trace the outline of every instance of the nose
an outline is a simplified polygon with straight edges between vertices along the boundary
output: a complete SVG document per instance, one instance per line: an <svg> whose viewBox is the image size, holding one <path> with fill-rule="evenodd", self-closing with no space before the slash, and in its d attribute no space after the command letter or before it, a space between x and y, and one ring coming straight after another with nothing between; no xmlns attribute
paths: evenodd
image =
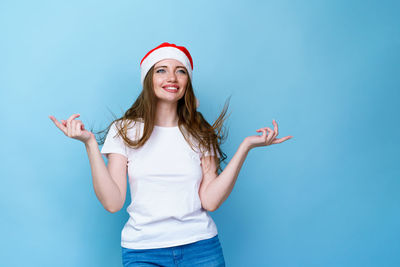
<svg viewBox="0 0 400 267"><path fill-rule="evenodd" d="M169 81L176 81L176 75L174 71L169 71L168 74L169 72L167 79Z"/></svg>

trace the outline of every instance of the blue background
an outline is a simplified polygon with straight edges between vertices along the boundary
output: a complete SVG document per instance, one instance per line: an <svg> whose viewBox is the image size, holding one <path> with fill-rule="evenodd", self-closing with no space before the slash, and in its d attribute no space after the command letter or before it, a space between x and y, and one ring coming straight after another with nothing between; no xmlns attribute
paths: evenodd
<svg viewBox="0 0 400 267"><path fill-rule="evenodd" d="M127 219L125 208L114 215L105 211L94 194L89 162L83 143L66 137L47 117L52 114L59 120L66 119L74 113L80 113L86 128L104 129L112 119L109 109L120 117L140 93L140 61L147 51L165 41L186 46L194 58L194 88L200 103L200 110L209 121L216 119L227 97L231 95L230 116L226 124L230 134L222 147L230 159L243 139L259 128L272 125L272 119L277 119L281 136L294 135L293 139L284 143L250 150L231 195L219 209L211 214L217 224L227 266L400 266L400 181L399 152L400 26L399 1L43 1L8 1L0 2L0 108L2 149L0 175L1 215L0 220L0 266L121 266L120 232Z"/></svg>

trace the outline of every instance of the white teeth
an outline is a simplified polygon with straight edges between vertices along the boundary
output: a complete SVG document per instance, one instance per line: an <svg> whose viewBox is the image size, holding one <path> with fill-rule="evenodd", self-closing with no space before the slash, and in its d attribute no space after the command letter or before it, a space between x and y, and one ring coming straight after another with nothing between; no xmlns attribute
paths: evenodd
<svg viewBox="0 0 400 267"><path fill-rule="evenodd" d="M177 88L173 87L165 87L165 89L172 90L179 90Z"/></svg>

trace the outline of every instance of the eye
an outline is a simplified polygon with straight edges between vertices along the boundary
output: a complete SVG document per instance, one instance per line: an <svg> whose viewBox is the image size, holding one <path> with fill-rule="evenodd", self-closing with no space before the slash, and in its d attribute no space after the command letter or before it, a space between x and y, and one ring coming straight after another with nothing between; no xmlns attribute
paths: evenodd
<svg viewBox="0 0 400 267"><path fill-rule="evenodd" d="M163 69L159 69L155 72L158 73L165 72L165 70Z"/></svg>
<svg viewBox="0 0 400 267"><path fill-rule="evenodd" d="M181 74L186 74L186 71L183 69L179 69L179 72L183 73Z"/></svg>

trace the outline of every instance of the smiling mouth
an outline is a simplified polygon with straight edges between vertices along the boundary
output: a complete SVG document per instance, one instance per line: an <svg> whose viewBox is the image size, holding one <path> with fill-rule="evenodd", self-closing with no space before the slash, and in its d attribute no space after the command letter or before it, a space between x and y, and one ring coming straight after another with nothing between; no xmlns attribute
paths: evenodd
<svg viewBox="0 0 400 267"><path fill-rule="evenodd" d="M176 93L178 90L178 88L174 87L161 87L166 91L172 93Z"/></svg>

